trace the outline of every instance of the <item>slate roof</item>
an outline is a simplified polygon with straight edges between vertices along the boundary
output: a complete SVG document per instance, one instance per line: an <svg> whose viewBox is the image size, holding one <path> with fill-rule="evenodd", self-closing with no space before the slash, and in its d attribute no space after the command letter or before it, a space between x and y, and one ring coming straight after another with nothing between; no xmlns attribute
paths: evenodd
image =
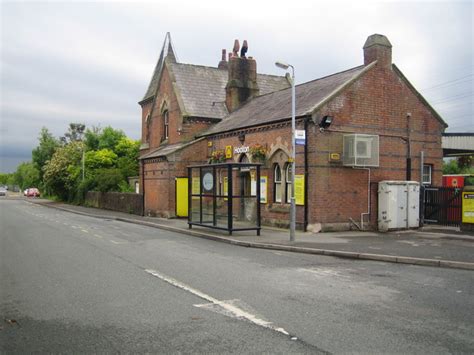
<svg viewBox="0 0 474 355"><path fill-rule="evenodd" d="M158 148L152 151L147 153L139 158L140 159L145 159L161 157L166 157L173 153L174 153L180 150L201 140L202 139L198 139L190 142L182 142L174 144L161 146Z"/></svg>
<svg viewBox="0 0 474 355"><path fill-rule="evenodd" d="M154 70L153 74L146 92L142 100L140 101L144 101L153 97L155 94L164 64L165 58L167 58L171 61L175 62L177 61L176 57L171 41L171 37L169 32L167 32L160 54L159 58Z"/></svg>
<svg viewBox="0 0 474 355"><path fill-rule="evenodd" d="M291 118L291 88L288 88L261 96L255 98L238 109L204 133L200 136L205 136L237 129L259 125ZM375 62L368 66L359 66L342 72L301 84L296 86L296 117L310 115L315 109L337 93L347 85L351 83L366 71L373 67Z"/></svg>
<svg viewBox="0 0 474 355"><path fill-rule="evenodd" d="M229 115L225 104L226 94L225 88L228 81L228 71L211 67L188 64L166 62L173 76L184 107L183 115L187 116L198 117L221 119ZM270 92L277 91L290 86L289 82L285 77L271 75L257 74L257 83L260 89L260 96Z"/></svg>

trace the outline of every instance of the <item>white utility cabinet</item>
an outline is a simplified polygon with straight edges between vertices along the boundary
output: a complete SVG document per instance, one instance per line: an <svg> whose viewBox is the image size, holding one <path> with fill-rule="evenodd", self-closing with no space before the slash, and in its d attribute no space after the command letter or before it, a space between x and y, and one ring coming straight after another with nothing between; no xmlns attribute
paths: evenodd
<svg viewBox="0 0 474 355"><path fill-rule="evenodd" d="M419 228L419 201L420 187L418 182L414 181L380 181L378 191L378 227L379 231L385 231L398 229Z"/></svg>

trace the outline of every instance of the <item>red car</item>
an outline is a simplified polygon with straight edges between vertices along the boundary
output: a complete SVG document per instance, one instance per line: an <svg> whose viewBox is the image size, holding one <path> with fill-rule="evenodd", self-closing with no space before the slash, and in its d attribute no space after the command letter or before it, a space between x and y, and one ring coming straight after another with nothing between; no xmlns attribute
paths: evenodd
<svg viewBox="0 0 474 355"><path fill-rule="evenodd" d="M29 188L28 190L27 188L26 195L28 197L40 197L40 193L38 189L36 188Z"/></svg>

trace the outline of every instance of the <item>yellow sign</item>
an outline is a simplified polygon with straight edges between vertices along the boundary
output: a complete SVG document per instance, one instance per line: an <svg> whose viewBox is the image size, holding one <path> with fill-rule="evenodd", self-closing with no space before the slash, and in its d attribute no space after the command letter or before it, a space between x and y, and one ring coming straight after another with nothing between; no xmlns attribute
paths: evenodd
<svg viewBox="0 0 474 355"><path fill-rule="evenodd" d="M462 223L474 223L474 191L468 191L462 193Z"/></svg>
<svg viewBox="0 0 474 355"><path fill-rule="evenodd" d="M223 195L226 196L228 195L228 177L223 177ZM226 198L223 200L227 200L227 198Z"/></svg>
<svg viewBox="0 0 474 355"><path fill-rule="evenodd" d="M305 184L304 175L295 175L295 204L298 205L304 205L304 194Z"/></svg>
<svg viewBox="0 0 474 355"><path fill-rule="evenodd" d="M268 180L267 176L261 176L260 179L260 203L267 203L267 184Z"/></svg>
<svg viewBox="0 0 474 355"><path fill-rule="evenodd" d="M226 159L231 159L233 156L233 151L232 146L226 146L225 149L225 155Z"/></svg>
<svg viewBox="0 0 474 355"><path fill-rule="evenodd" d="M188 178L176 178L176 213L177 217L188 217Z"/></svg>
<svg viewBox="0 0 474 355"><path fill-rule="evenodd" d="M340 159L340 154L338 153L330 153L330 160L335 161L339 161Z"/></svg>

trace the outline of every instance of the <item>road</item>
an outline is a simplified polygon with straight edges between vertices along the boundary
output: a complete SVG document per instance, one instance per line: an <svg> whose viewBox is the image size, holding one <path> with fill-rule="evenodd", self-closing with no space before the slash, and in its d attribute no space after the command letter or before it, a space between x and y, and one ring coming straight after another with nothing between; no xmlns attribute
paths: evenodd
<svg viewBox="0 0 474 355"><path fill-rule="evenodd" d="M474 271L445 269L336 258L239 247L133 224L87 217L32 204L20 199L0 199L0 317L0 352L69 352L250 353L344 353L348 352L381 353L474 353Z"/></svg>

